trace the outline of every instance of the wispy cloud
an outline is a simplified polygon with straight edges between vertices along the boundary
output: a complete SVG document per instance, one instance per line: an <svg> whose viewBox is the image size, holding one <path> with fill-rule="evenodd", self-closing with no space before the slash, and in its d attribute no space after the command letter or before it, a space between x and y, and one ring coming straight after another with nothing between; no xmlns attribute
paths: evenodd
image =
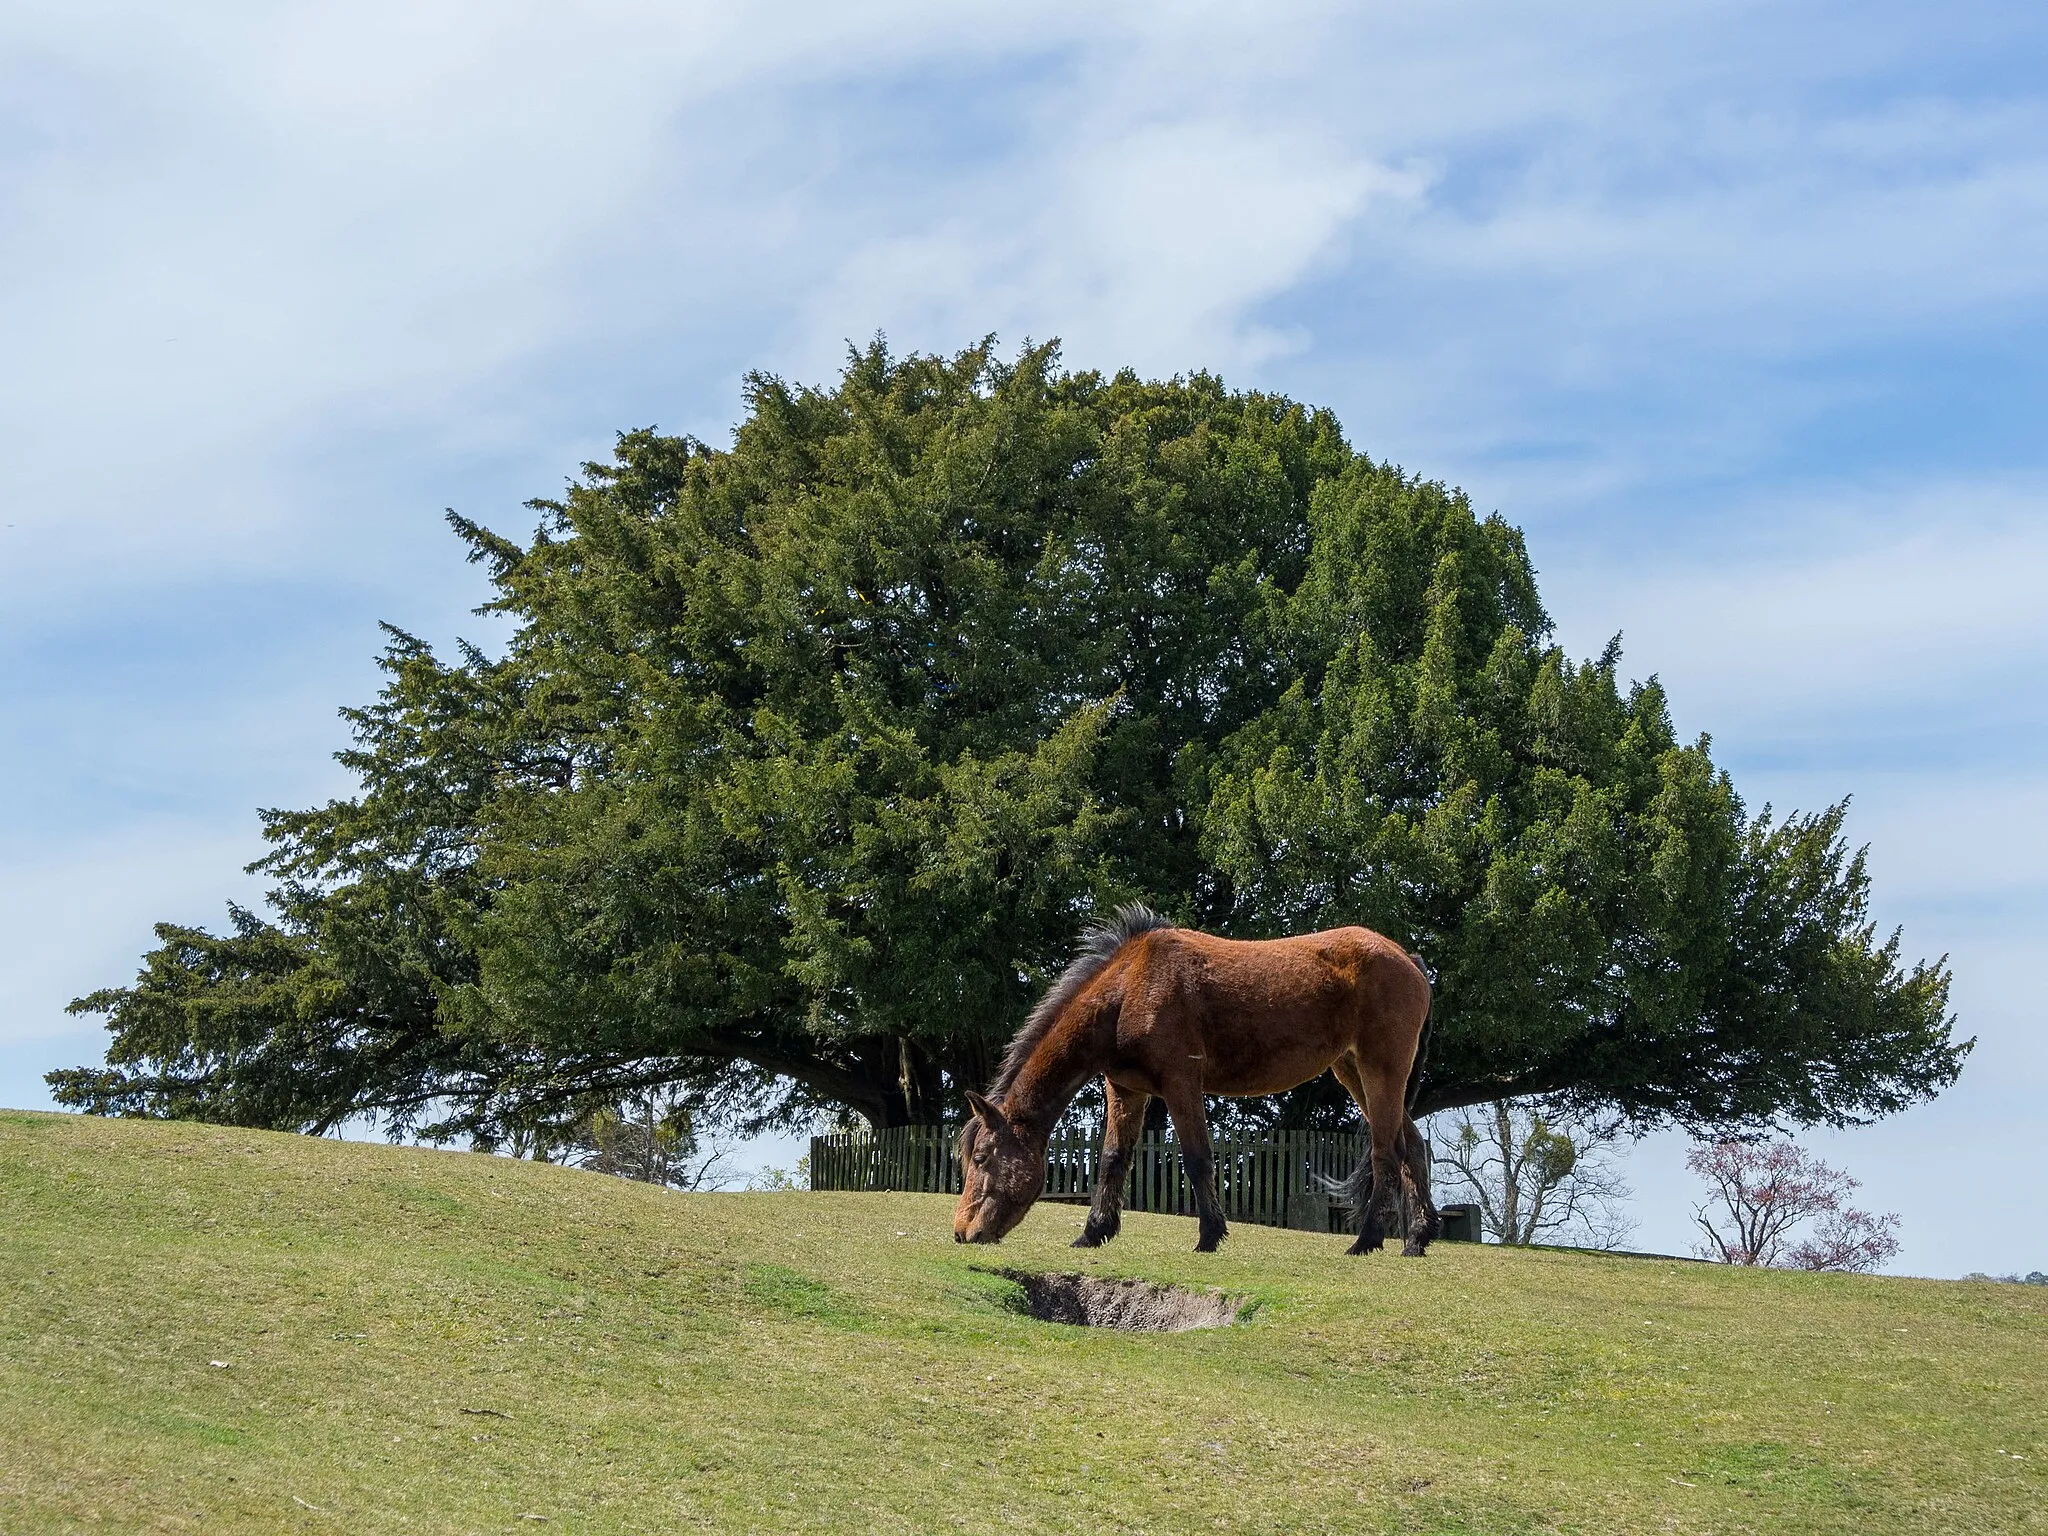
<svg viewBox="0 0 2048 1536"><path fill-rule="evenodd" d="M1015 337L1061 335L1077 363L1161 372L1251 369L1306 345L1308 326L1262 323L1254 313L1328 258L1346 226L1373 200L1414 201L1426 181L1417 173L1334 157L1315 142L1254 126L1201 120L1107 124L1083 143L1058 142L1013 179L973 188L973 206L950 209L937 227L882 234L852 250L807 307L801 326L814 337L849 324L890 332L903 346L947 348L988 329Z"/></svg>
<svg viewBox="0 0 2048 1536"><path fill-rule="evenodd" d="M536 424L524 410L535 382L641 338L702 352L722 379L755 362L823 372L846 337L882 328L918 345L950 345L988 329L1064 335L1085 361L1219 367L1336 396L1377 440L1452 472L1504 442L1556 435L1539 393L1680 392L1701 366L1748 371L1749 412L1721 407L1723 449L1769 438L1768 412L1802 408L1801 383L1758 389L1755 373L1787 358L2041 299L2048 211L2040 102L1915 89L1916 24L1878 13L1849 49L1806 47L1827 29L1759 10L1681 7L1649 29L1625 9L1474 6L1427 20L1391 8L1307 8L1286 20L1228 7L1156 8L1114 17L1057 5L970 21L942 7L729 9L617 4L567 14L455 4L283 13L220 8L169 19L136 7L18 9L0 43L39 88L15 95L5 154L4 322L22 367L0 389L18 479L10 567L43 588L113 541L146 580L180 559L287 560L306 457L338 427L499 452ZM1639 484L1651 466L1615 446L1574 485Z"/></svg>
<svg viewBox="0 0 2048 1536"><path fill-rule="evenodd" d="M1602 635L1623 632L1631 670L1664 677L1687 719L1752 742L1835 740L1869 729L1894 743L1952 733L1987 701L2000 712L1999 731L2023 730L2015 747L2037 750L2048 725L2037 710L2013 710L2048 665L2048 626L2041 621L2041 593L2048 588L2048 485L1952 480L1887 495L1769 498L1736 514L1736 531L1715 542L1686 538L1674 558L1671 542L1639 537L1619 560L1587 555L1548 576L1545 588L1568 639L1580 650L1596 649ZM1988 744L1971 739L1966 750L1980 757Z"/></svg>

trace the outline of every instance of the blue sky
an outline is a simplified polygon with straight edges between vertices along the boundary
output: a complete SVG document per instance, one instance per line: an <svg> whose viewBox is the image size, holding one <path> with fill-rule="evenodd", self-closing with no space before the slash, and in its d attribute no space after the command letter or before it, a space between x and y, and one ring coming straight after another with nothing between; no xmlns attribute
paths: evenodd
<svg viewBox="0 0 2048 1536"><path fill-rule="evenodd" d="M2043 1125L2048 604L2048 13L2015 5L1002 6L368 4L181 8L22 0L0 13L0 645L5 647L0 839L0 1104L45 1104L41 1072L96 1055L98 1025L62 1015L68 997L130 976L154 920L217 921L225 900L255 897L256 805L299 805L341 790L337 706L370 696L379 618L436 638L491 635L442 507L510 529L619 428L649 424L724 440L747 368L826 379L852 340L885 331L898 350L1060 336L1075 366L1202 369L1335 408L1357 446L1466 489L1525 528L1562 640L1582 654L1622 631L1627 671L1665 679L1681 730L1710 732L1750 804L1811 809L1853 793L1852 836L1870 844L1880 922L1904 924L1908 955L1951 954L1961 1026L1981 1042L1959 1086L1935 1105L1813 1144L1864 1178L1866 1202L1904 1216L1905 1271L2047 1268L2048 1197L2023 1178ZM1631 1156L1642 1243L1683 1248L1689 1186L1669 1137Z"/></svg>

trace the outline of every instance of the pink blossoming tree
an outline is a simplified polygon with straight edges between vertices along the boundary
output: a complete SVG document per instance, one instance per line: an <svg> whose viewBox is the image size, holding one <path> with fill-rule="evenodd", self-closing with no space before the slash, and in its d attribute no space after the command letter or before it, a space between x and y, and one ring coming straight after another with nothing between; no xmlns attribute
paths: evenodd
<svg viewBox="0 0 2048 1536"><path fill-rule="evenodd" d="M1710 1194L1694 1213L1706 1240L1695 1249L1702 1257L1725 1263L1833 1271L1872 1272L1898 1253L1897 1214L1875 1216L1846 1204L1859 1182L1788 1141L1768 1144L1725 1141L1695 1146L1687 1155L1687 1168L1708 1182Z"/></svg>

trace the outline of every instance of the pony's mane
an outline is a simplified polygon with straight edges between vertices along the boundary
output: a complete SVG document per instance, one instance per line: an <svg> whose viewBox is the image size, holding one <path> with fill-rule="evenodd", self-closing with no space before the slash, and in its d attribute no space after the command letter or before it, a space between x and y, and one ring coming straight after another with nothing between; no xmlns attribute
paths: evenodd
<svg viewBox="0 0 2048 1536"><path fill-rule="evenodd" d="M1106 966L1123 945L1148 932L1175 926L1145 905L1136 903L1120 907L1110 919L1095 923L1082 932L1077 955L1036 1004L1006 1048L997 1074L988 1091L988 1097L999 1102L1007 1095L1024 1063L1047 1035L1069 1002Z"/></svg>

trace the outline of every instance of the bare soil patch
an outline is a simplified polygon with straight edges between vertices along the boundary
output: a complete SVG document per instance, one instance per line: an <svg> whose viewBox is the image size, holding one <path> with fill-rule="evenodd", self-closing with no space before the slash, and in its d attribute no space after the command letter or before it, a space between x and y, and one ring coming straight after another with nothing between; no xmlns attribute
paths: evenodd
<svg viewBox="0 0 2048 1536"><path fill-rule="evenodd" d="M1168 1332L1228 1326L1235 1321L1246 1300L1214 1291L1198 1291L1148 1281L1005 1269L997 1272L1020 1284L1027 1312L1038 1320L1087 1327Z"/></svg>

